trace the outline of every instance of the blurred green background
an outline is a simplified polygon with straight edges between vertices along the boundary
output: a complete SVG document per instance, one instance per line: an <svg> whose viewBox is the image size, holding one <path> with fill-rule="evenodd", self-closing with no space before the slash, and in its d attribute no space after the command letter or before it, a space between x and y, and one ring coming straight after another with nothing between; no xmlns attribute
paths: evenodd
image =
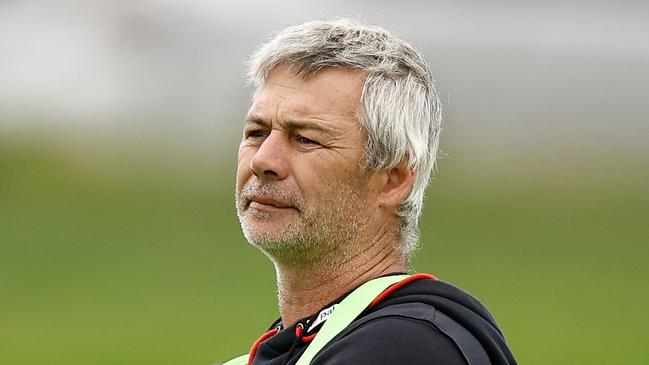
<svg viewBox="0 0 649 365"><path fill-rule="evenodd" d="M267 259L244 241L234 212L234 172L240 129L250 90L243 86L243 59L272 32L307 19L348 15L388 27L423 50L437 79L446 110L439 171L429 187L421 228L421 248L412 265L416 271L432 273L473 293L494 312L520 364L649 364L649 289L649 43L649 2L551 2L439 1L377 2L370 8L363 1L301 2L286 0L271 3L249 0L233 3L196 0L177 4L160 0L140 2L23 0L0 3L0 365L62 364L214 364L245 352L277 316L273 268Z"/></svg>
<svg viewBox="0 0 649 365"><path fill-rule="evenodd" d="M244 243L233 208L233 163L213 166L199 177L188 178L186 168L117 163L103 156L93 156L91 165L81 163L52 145L13 144L0 150L0 297L0 364L210 364L244 352L277 316L273 269L264 256ZM440 177L430 185L422 227L422 248L413 265L416 270L435 274L477 295L495 314L521 364L559 363L638 364L649 361L646 308L649 303L648 280L649 195L646 171L622 170L603 178L597 177L602 166L574 176L574 180L543 181L500 173L485 180L454 165L451 156L440 163Z"/></svg>

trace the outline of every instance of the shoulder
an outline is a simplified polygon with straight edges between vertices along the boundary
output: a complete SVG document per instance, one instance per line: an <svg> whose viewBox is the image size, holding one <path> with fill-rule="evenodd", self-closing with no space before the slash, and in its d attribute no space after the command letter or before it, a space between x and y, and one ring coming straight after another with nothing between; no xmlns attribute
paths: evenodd
<svg viewBox="0 0 649 365"><path fill-rule="evenodd" d="M331 344L321 351L313 361L313 365L356 364L427 364L464 365L468 364L464 347L469 346L476 347L478 351L484 351L477 341L462 327L430 305L419 303L402 303L388 306L362 317L354 322L334 339Z"/></svg>

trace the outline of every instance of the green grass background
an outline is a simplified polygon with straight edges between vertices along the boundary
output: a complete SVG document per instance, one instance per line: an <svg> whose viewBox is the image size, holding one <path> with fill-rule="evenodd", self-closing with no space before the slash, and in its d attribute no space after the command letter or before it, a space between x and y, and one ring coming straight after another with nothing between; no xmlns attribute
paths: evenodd
<svg viewBox="0 0 649 365"><path fill-rule="evenodd" d="M46 144L4 144L0 147L0 365L43 364L139 364L214 364L244 352L277 316L273 269L264 256L246 244L239 230L233 207L234 166L215 162L231 160L234 156L210 156L216 164L206 168L159 164L152 165L118 157L95 160L81 152L71 154ZM649 290L649 189L647 169L614 161L586 167L541 171L532 167L472 171L461 161L448 158L441 161L439 177L431 183L422 224L422 247L412 266L418 271L430 272L475 294L494 312L521 364L649 364Z"/></svg>

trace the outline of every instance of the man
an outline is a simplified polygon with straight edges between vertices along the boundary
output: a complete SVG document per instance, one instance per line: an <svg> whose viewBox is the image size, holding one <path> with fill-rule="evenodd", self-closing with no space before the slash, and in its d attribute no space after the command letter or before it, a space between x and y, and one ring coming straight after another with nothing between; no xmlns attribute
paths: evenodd
<svg viewBox="0 0 649 365"><path fill-rule="evenodd" d="M236 207L245 238L267 255L275 265L281 316L254 345L249 354L234 360L230 364L278 365L297 364L517 364L493 318L479 302L462 291L429 275L404 275L417 242L418 223L426 187L435 162L440 131L441 107L426 60L417 50L382 29L344 20L328 22L316 21L285 29L252 56L248 75L256 88L245 122L236 181Z"/></svg>

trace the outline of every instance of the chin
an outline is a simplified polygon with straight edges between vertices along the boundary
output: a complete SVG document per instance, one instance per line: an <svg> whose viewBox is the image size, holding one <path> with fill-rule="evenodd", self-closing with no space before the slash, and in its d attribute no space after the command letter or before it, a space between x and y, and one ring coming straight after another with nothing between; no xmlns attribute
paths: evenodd
<svg viewBox="0 0 649 365"><path fill-rule="evenodd" d="M291 237L295 235L294 229L295 223L285 219L269 220L261 220L256 217L245 217L241 220L241 224L244 235L249 242L254 245L263 247L264 246L285 245L287 241L291 241Z"/></svg>
<svg viewBox="0 0 649 365"><path fill-rule="evenodd" d="M244 230L244 236L249 243L268 254L280 252L287 250L289 247L293 247L295 244L285 232L274 232L251 230Z"/></svg>

